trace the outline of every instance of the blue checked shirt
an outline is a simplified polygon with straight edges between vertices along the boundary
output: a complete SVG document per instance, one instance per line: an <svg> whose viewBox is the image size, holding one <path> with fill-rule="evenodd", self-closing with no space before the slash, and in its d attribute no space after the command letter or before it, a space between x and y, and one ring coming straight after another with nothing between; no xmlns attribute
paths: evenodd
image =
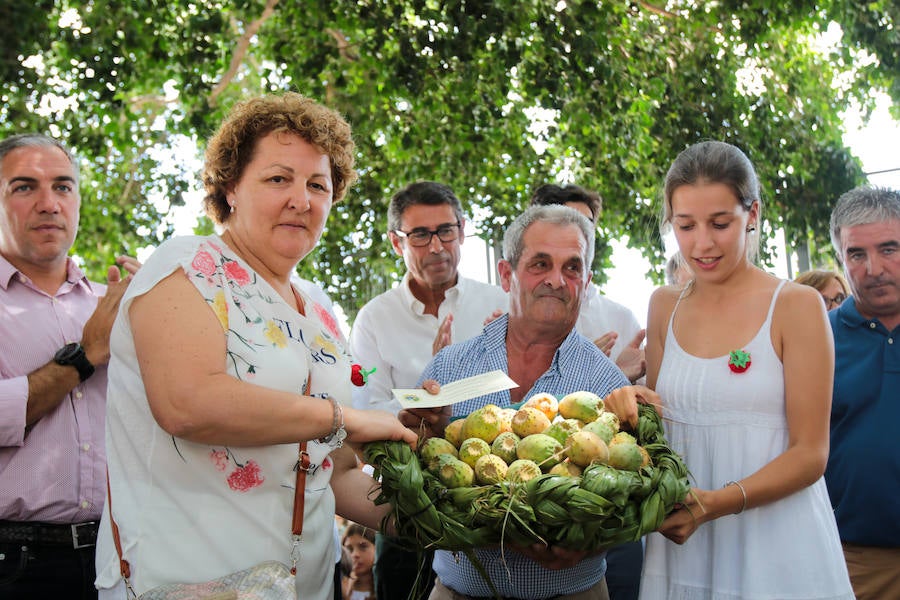
<svg viewBox="0 0 900 600"><path fill-rule="evenodd" d="M540 600L587 590L597 584L605 574L605 554L590 556L572 568L561 570L547 570L536 562L510 549L479 549L474 551L502 597L526 600ZM556 352L549 369L539 377L525 399L541 391L560 396L580 390L591 391L602 397L617 388L629 385L627 378L593 343L573 330ZM465 342L446 347L434 357L422 374L419 385L426 379L433 379L442 384L495 370L508 371L505 341L509 316L505 315L486 325L482 334ZM438 550L432 566L443 584L461 594L477 597L491 597L492 592L473 564L462 554ZM487 404L495 404L502 407L510 405L509 391L503 390L453 405L454 416L463 416Z"/></svg>

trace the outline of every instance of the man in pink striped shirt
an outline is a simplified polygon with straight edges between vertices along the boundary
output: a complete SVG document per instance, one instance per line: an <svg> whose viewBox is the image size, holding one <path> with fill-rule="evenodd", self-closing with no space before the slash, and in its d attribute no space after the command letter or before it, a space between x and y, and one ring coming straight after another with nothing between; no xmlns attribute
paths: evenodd
<svg viewBox="0 0 900 600"><path fill-rule="evenodd" d="M94 539L106 491L104 436L105 401L110 330L130 274L123 280L118 267L110 266L107 286L90 282L68 254L77 233L80 203L77 168L72 154L56 140L36 133L12 136L0 142L0 598L37 598L41 597L96 598L94 586ZM131 274L140 266L136 260L122 256L116 261Z"/></svg>

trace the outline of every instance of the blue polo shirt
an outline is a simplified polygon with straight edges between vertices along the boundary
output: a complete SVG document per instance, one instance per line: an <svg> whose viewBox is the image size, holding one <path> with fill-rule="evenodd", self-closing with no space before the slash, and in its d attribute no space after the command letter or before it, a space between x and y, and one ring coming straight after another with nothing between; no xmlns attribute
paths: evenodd
<svg viewBox="0 0 900 600"><path fill-rule="evenodd" d="M605 574L605 554L590 555L572 568L549 571L536 562L514 551L482 548L474 551L500 594L505 598L542 599L584 591L596 585ZM589 340L573 330L557 350L548 370L540 376L525 397L541 392L562 395L581 390L591 391L602 397L617 388L631 384L611 360ZM482 334L465 342L446 347L433 357L420 379L419 385L426 379L433 379L442 384L495 370L508 371L505 341L509 315L505 315L486 325ZM436 551L433 565L434 570L444 585L464 595L478 597L492 597L491 590L472 563L461 553ZM454 405L454 415L464 415L489 403L507 407L510 403L509 390L504 390L479 397Z"/></svg>
<svg viewBox="0 0 900 600"><path fill-rule="evenodd" d="M852 296L828 314L835 338L835 372L831 424L830 452L825 477L842 541L865 546L900 547L900 450L897 433L900 428L900 326L889 332L878 319L865 319L858 311Z"/></svg>

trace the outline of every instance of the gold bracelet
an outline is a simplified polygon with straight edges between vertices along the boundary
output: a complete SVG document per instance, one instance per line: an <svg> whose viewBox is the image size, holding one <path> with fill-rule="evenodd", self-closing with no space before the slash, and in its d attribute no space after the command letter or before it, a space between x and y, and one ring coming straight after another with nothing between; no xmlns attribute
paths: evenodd
<svg viewBox="0 0 900 600"><path fill-rule="evenodd" d="M732 514L739 514L743 512L747 507L748 501L748 497L745 488L739 481L731 481L727 481L724 487L734 485L738 487L742 494L743 500L740 510Z"/></svg>

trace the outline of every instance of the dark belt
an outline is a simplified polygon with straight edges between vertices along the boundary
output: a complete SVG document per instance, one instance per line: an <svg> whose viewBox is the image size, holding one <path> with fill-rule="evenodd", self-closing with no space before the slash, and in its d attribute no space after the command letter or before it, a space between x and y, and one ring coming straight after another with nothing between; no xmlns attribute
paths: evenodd
<svg viewBox="0 0 900 600"><path fill-rule="evenodd" d="M0 542L7 543L30 543L35 545L64 546L76 549L91 547L95 546L98 528L98 522L94 521L75 524L58 524L34 522L19 522L2 520L0 524Z"/></svg>

